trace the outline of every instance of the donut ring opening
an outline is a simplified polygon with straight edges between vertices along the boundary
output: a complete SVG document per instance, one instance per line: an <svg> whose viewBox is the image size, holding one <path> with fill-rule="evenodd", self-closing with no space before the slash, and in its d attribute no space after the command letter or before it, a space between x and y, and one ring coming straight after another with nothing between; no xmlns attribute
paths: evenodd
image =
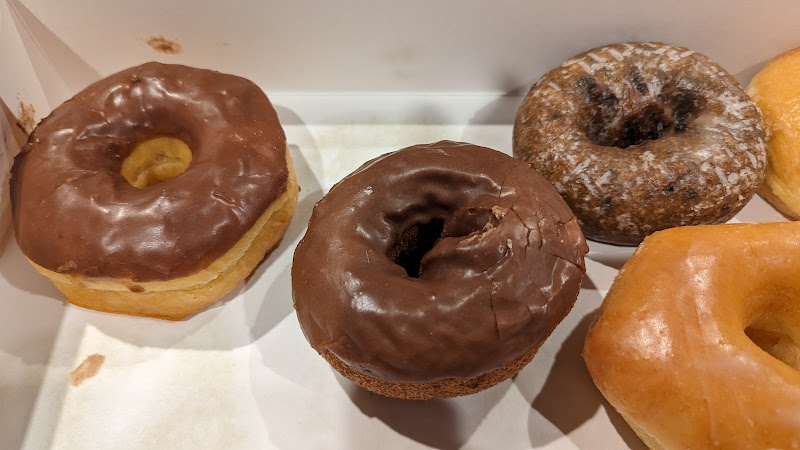
<svg viewBox="0 0 800 450"><path fill-rule="evenodd" d="M182 139L166 136L160 136L143 140L136 144L131 152L122 162L120 173L131 185L140 189L152 186L168 180L184 172L192 161L192 153L188 145Z"/></svg>
<svg viewBox="0 0 800 450"><path fill-rule="evenodd" d="M581 125L588 139L594 144L607 147L626 148L686 131L707 103L700 93L668 83L664 87L663 94L654 99L648 95L648 87L635 72L629 81L640 95L626 98L620 100L608 86L601 86L589 76L582 77L577 84L582 88L585 101L584 111L579 116L585 119Z"/></svg>
<svg viewBox="0 0 800 450"><path fill-rule="evenodd" d="M453 238L467 236L481 232L485 232L497 225L505 212L494 209L473 206L464 208L456 212L450 211L448 215L449 219L443 217L435 216L429 220L414 224L401 233L390 249L387 256L396 264L404 268L409 277L420 278L422 271L423 259L434 247L441 238ZM415 205L411 210L424 209L427 207L420 205ZM403 223L405 218L395 217L396 223Z"/></svg>
<svg viewBox="0 0 800 450"><path fill-rule="evenodd" d="M754 310L744 330L745 335L762 350L796 370L800 370L800 346L796 343L800 342L800 332L796 324L800 323L800 309L798 305L800 297L800 291L789 288L767 288L754 296Z"/></svg>
<svg viewBox="0 0 800 450"><path fill-rule="evenodd" d="M440 218L435 218L426 223L415 224L403 232L391 248L388 257L397 264L404 268L409 277L416 278L420 278L421 262L423 258L434 246L436 242L441 238L444 227L444 219Z"/></svg>

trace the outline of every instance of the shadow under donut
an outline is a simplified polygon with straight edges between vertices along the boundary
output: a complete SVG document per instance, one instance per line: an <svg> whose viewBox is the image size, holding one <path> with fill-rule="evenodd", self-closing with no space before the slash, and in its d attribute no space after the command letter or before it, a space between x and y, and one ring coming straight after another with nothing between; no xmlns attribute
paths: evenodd
<svg viewBox="0 0 800 450"><path fill-rule="evenodd" d="M594 261L616 270L619 270L631 256L637 247L635 246L622 246L591 241L587 241L591 250L586 256L587 259Z"/></svg>
<svg viewBox="0 0 800 450"><path fill-rule="evenodd" d="M763 69L773 58L768 58L750 66L734 74L734 78L746 88L751 79Z"/></svg>
<svg viewBox="0 0 800 450"><path fill-rule="evenodd" d="M287 266L280 270L279 274L267 289L265 295L259 299L260 305L250 328L250 332L253 342L258 340L272 329L285 318L289 315L293 313L293 303L291 293L291 267Z"/></svg>
<svg viewBox="0 0 800 450"><path fill-rule="evenodd" d="M445 450L461 448L469 439L491 410L500 400L511 385L508 380L486 390L469 396L426 400L408 400L392 398L373 393L354 384L337 373L336 379L359 410L365 415L379 420L395 431L415 441L428 446Z"/></svg>
<svg viewBox="0 0 800 450"><path fill-rule="evenodd" d="M0 211L0 266L0 310L6 319L0 329L0 361L5 376L0 376L0 396L3 400L3 412L0 416L0 448L22 448L37 412L37 400L41 396L49 363L64 319L65 309L64 301L53 301L60 298L60 293L50 281L37 272L22 253L15 240L10 207L5 211ZM0 158L13 157L27 140L26 128L11 111L4 101L0 100ZM60 410L60 399L53 399L52 410ZM10 160L0 162L0 167L8 168ZM8 185L0 192L8 196ZM6 174L0 174L0 180L7 181ZM29 127L36 125L30 116Z"/></svg>
<svg viewBox="0 0 800 450"><path fill-rule="evenodd" d="M27 262L11 236L4 252L0 253L0 310L6 319L0 333L0 358L5 376L0 376L0 396L3 400L3 412L0 416L0 448L21 448L29 432L32 421L36 420L37 401L41 396L48 368L64 318L66 309L63 301L53 300L59 297L59 291ZM57 412L61 410L61 398L51 399L50 408Z"/></svg>
<svg viewBox="0 0 800 450"><path fill-rule="evenodd" d="M280 244L268 257L268 264L273 264L279 259L278 265L282 265L282 269L269 285L264 296L259 299L259 306L250 327L252 341L258 340L273 328L288 315L293 313L293 306L291 282L291 268L295 246L305 233L315 205L324 195L321 185L311 165L300 148L300 144L289 143L289 148L300 189L298 201L292 220ZM305 143L313 148L313 141L300 117L287 107L275 106L283 122L298 126L305 135L300 139L310 141ZM254 278L259 278L268 266L262 263L253 273Z"/></svg>
<svg viewBox="0 0 800 450"><path fill-rule="evenodd" d="M260 278L267 268L274 264L280 264L279 259L285 261L284 254L293 251L297 241L301 238L305 231L315 204L323 197L321 187L297 145L290 144L289 149L297 178L300 185L300 191L297 205L290 224L285 233L277 245L266 254L264 258L248 277L245 281L245 290ZM291 266L291 256L288 261L288 266ZM290 286L287 292L291 292Z"/></svg>
<svg viewBox="0 0 800 450"><path fill-rule="evenodd" d="M531 403L531 416L535 415L534 409L560 430L566 436L590 419L598 410L602 397L595 387L586 369L581 356L584 338L595 316L593 311L583 317L566 338L556 354L555 359L542 387ZM529 419L532 445L544 445L549 442L540 442L542 437L535 433L533 419Z"/></svg>
<svg viewBox="0 0 800 450"><path fill-rule="evenodd" d="M472 126L483 125L513 125L515 121L519 106L530 88L530 84L509 89L494 100L488 103L476 112L470 120L468 124ZM509 147L508 152L512 151Z"/></svg>
<svg viewBox="0 0 800 450"><path fill-rule="evenodd" d="M630 449L635 450L648 450L648 447L644 444L618 412L603 398L602 405L611 423Z"/></svg>
<svg viewBox="0 0 800 450"><path fill-rule="evenodd" d="M531 403L532 409L539 412L561 431L564 435L568 435L595 416L601 406L605 409L610 421L629 448L646 450L647 448L596 388L582 358L582 353L585 337L597 314L597 309L584 315L564 341L556 356L551 370L538 394ZM531 432L532 444L545 446L546 442L536 442Z"/></svg>

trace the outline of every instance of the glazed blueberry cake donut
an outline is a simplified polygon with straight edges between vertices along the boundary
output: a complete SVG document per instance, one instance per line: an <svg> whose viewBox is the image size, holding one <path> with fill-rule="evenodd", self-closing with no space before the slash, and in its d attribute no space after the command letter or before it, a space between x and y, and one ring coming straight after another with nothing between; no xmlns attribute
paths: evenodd
<svg viewBox="0 0 800 450"><path fill-rule="evenodd" d="M682 47L647 42L610 45L590 50L571 58L544 75L530 90L519 108L513 131L514 156L527 162L553 184L575 213L587 238L615 244L635 245L653 231L685 225L719 223L729 220L748 202L764 179L766 161L765 134L759 111L734 78L705 56Z"/></svg>

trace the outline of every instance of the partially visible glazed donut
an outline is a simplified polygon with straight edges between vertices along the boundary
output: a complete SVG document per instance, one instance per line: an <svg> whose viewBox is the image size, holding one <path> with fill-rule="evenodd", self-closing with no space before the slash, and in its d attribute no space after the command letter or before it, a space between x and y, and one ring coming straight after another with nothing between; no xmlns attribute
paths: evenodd
<svg viewBox="0 0 800 450"><path fill-rule="evenodd" d="M10 124L16 122L16 118L13 115L6 107L5 103L0 100L0 253L2 253L8 237L11 233L12 227L9 186L11 174L11 168L14 158L19 151L20 147L28 137L21 125L13 128Z"/></svg>
<svg viewBox="0 0 800 450"><path fill-rule="evenodd" d="M800 78L800 48L795 48L775 57L750 81L747 91L762 112L764 123L768 131L767 162L765 181L759 190L759 194L784 214L796 220L800 219Z"/></svg>
<svg viewBox="0 0 800 450"><path fill-rule="evenodd" d="M339 372L364 388L387 396L411 399L459 396L481 391L515 374L530 361L542 343L574 305L585 269L583 255L589 250L572 213L550 184L523 163L495 150L464 143L445 141L403 149L369 161L335 185L315 207L305 235L296 248L292 269L293 296L299 323L310 344Z"/></svg>
<svg viewBox="0 0 800 450"><path fill-rule="evenodd" d="M11 183L13 216L17 243L36 269L52 280L72 303L97 310L179 320L218 300L242 281L277 243L288 226L299 194L284 134L277 115L265 94L253 82L234 76L185 66L150 63L124 70L95 83L60 106L38 125L14 163Z"/></svg>
<svg viewBox="0 0 800 450"><path fill-rule="evenodd" d="M800 258L800 222L778 222L757 224L727 224L676 228L657 232L645 239L614 281L587 336L582 356L597 387L651 449L733 449L800 448Z"/></svg>
<svg viewBox="0 0 800 450"><path fill-rule="evenodd" d="M765 169L765 134L758 110L734 78L706 57L690 50L658 43L627 43L601 47L579 54L547 73L532 87L519 108L513 131L514 156L527 162L553 184L575 213L587 238L615 244L635 245L652 232L670 227L726 222L748 202L763 180Z"/></svg>

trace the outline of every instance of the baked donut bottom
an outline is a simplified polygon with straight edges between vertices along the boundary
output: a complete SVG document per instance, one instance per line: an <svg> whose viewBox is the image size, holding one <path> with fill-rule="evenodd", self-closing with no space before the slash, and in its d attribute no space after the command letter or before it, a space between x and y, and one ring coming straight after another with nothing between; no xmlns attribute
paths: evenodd
<svg viewBox="0 0 800 450"><path fill-rule="evenodd" d="M369 391L389 397L411 400L426 400L434 398L445 398L470 395L492 387L515 375L530 363L546 339L544 339L536 346L503 366L473 378L448 378L425 383L395 382L384 380L355 370L331 352L327 350L319 353L337 372L357 385Z"/></svg>
<svg viewBox="0 0 800 450"><path fill-rule="evenodd" d="M233 247L206 268L192 275L165 281L154 281L142 282L126 279L102 278L55 272L44 268L29 260L36 270L50 279L65 296L68 302L81 307L106 312L173 320L182 320L222 298L248 276L280 241L290 224L299 197L299 186L287 147L286 156L288 177L285 191L263 212L256 222L237 242Z"/></svg>

